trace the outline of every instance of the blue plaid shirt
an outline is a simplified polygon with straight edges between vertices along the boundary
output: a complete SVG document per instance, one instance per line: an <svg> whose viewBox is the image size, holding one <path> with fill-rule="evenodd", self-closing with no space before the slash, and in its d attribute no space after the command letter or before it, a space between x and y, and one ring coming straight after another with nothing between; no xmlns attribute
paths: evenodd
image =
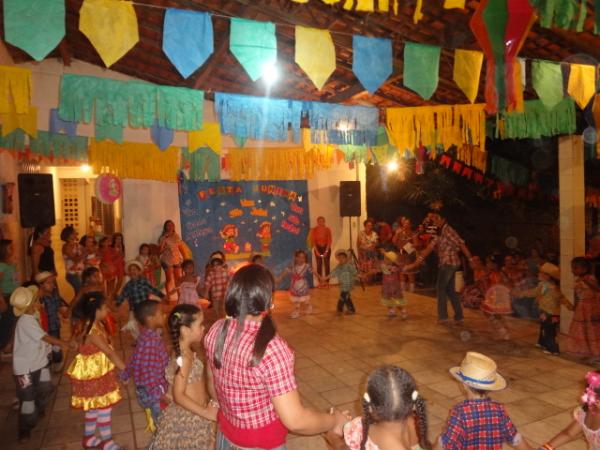
<svg viewBox="0 0 600 450"><path fill-rule="evenodd" d="M353 263L348 262L338 265L331 271L330 276L337 278L339 283L340 291L343 292L350 292L354 285L355 279L358 273L356 268Z"/></svg>
<svg viewBox="0 0 600 450"><path fill-rule="evenodd" d="M125 300L129 300L129 309L134 310L135 306L148 299L150 294L153 294L163 299L165 295L159 290L151 285L147 279L142 277L129 280L125 285L121 293L116 300L117 306L120 306Z"/></svg>
<svg viewBox="0 0 600 450"><path fill-rule="evenodd" d="M62 307L68 307L68 305L59 295L56 291L53 294L42 297L40 301L43 306L47 318L48 328L47 332L51 336L60 338L60 333L61 323L59 315L59 309Z"/></svg>

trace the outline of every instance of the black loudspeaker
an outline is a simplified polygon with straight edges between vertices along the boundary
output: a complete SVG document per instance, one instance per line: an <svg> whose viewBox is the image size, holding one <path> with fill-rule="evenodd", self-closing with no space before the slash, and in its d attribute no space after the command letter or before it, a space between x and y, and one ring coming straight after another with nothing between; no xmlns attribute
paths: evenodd
<svg viewBox="0 0 600 450"><path fill-rule="evenodd" d="M361 188L360 181L340 181L340 215L343 217L357 217L361 215Z"/></svg>
<svg viewBox="0 0 600 450"><path fill-rule="evenodd" d="M19 204L20 214L20 220L22 228L27 228L39 226L51 226L55 225L55 215L53 189L53 177L49 174L18 174L18 181Z"/></svg>

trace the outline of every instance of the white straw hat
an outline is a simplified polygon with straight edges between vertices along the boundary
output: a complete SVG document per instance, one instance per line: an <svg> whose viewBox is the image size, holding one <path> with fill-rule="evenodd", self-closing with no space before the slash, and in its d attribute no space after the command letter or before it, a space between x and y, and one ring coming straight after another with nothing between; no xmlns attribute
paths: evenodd
<svg viewBox="0 0 600 450"><path fill-rule="evenodd" d="M37 286L33 285L28 287L17 287L13 292L10 297L10 303L13 308L14 315L17 317L22 316L32 303L35 299L38 292Z"/></svg>
<svg viewBox="0 0 600 450"><path fill-rule="evenodd" d="M129 270L129 267L134 266L136 266L141 272L144 269L142 263L136 260L132 260L127 263L127 267Z"/></svg>
<svg viewBox="0 0 600 450"><path fill-rule="evenodd" d="M384 257L388 259L394 263L397 261L398 257L397 253L390 251L388 251L384 253Z"/></svg>
<svg viewBox="0 0 600 450"><path fill-rule="evenodd" d="M46 280L51 277L55 277L55 274L51 272L47 271L44 271L39 273L35 276L35 280L37 284L41 284L42 283Z"/></svg>
<svg viewBox="0 0 600 450"><path fill-rule="evenodd" d="M506 381L501 375L497 373L497 365L492 359L482 354L468 351L460 366L451 368L450 372L452 376L462 383L474 389L490 391L497 391L506 388Z"/></svg>
<svg viewBox="0 0 600 450"><path fill-rule="evenodd" d="M544 273L557 280L560 280L560 271L559 267L551 263L543 263L539 269L540 272Z"/></svg>

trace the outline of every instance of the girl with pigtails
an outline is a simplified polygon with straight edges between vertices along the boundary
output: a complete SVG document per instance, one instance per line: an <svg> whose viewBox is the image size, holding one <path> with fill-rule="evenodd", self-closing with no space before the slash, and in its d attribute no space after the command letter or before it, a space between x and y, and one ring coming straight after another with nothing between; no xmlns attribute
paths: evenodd
<svg viewBox="0 0 600 450"><path fill-rule="evenodd" d="M281 450L285 449L288 430L300 435L316 435L333 429L341 436L341 427L349 419L339 411L319 412L306 408L301 403L294 374L294 353L282 337L277 334L271 314L272 302L275 285L273 276L263 265L251 264L238 270L229 283L225 298L226 318L217 321L206 334L205 343L208 364L207 373L209 390L218 400L220 408L217 417L217 450L243 448Z"/></svg>
<svg viewBox="0 0 600 450"><path fill-rule="evenodd" d="M204 365L192 348L202 341L204 331L202 311L196 306L189 304L180 304L174 308L168 318L168 328L172 342L175 357L167 368L166 375L167 380L172 387L173 402L162 412L158 421L157 430L148 449L157 450L175 449L180 450L195 450L214 449L215 422L218 406L207 394L204 376Z"/></svg>
<svg viewBox="0 0 600 450"><path fill-rule="evenodd" d="M362 400L363 413L362 417L357 417L344 425L343 430L343 441L330 435L328 439L335 449L366 450L394 449L401 450L428 450L433 448L427 437L428 429L425 401L417 390L415 381L411 375L403 369L395 366L383 366L374 370L369 376L367 382L367 387Z"/></svg>

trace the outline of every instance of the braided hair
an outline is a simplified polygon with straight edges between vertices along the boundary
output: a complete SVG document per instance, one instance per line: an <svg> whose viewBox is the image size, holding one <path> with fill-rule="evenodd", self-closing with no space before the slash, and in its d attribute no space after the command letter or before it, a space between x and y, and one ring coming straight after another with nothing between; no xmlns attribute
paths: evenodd
<svg viewBox="0 0 600 450"><path fill-rule="evenodd" d="M270 312L275 284L273 276L269 270L260 264L250 264L238 270L231 279L226 292L225 301L225 308L228 318L224 321L216 341L214 353L214 364L217 369L222 368L222 357L230 323L237 322L232 325L236 327L236 340L240 337L246 316L264 316L255 339L250 366L254 367L258 365L262 359L269 343L275 335L276 331ZM235 351L234 347L228 351Z"/></svg>
<svg viewBox="0 0 600 450"><path fill-rule="evenodd" d="M168 328L171 338L174 351L177 359L182 355L180 344L181 330L182 326L190 327L196 318L196 315L202 311L197 306L190 304L181 304L174 307L168 318ZM178 366L175 373L179 373L179 367Z"/></svg>
<svg viewBox="0 0 600 450"><path fill-rule="evenodd" d="M85 325L85 331L83 335L83 340L89 334L96 320L96 313L101 308L105 301L104 293L100 292L90 292L83 295L76 305L76 311L72 312L74 316L81 319Z"/></svg>
<svg viewBox="0 0 600 450"><path fill-rule="evenodd" d="M372 371L368 378L366 392L362 400L363 415L362 420L363 433L360 450L365 450L370 425L382 422L403 421L413 415L416 423L420 446L427 450L433 448L427 437L428 427L425 402L422 397L416 390L416 383L412 376L404 369L394 366L382 366Z"/></svg>

